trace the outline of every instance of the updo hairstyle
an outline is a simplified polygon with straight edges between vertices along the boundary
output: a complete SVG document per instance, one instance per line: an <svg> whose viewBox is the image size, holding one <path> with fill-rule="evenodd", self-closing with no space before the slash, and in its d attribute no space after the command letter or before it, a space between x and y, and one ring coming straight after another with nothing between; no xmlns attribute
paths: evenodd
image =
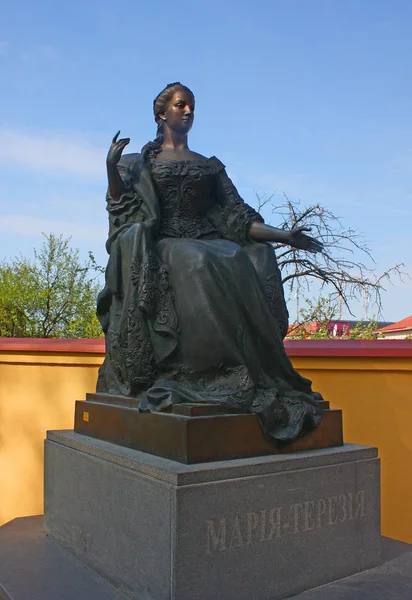
<svg viewBox="0 0 412 600"><path fill-rule="evenodd" d="M164 113L175 92L183 90L189 93L194 98L193 92L186 86L178 82L174 82L167 85L156 97L153 102L153 110L155 121L157 125L157 129L156 138L152 141L149 142L143 147L141 152L144 159L149 158L155 158L160 153L164 139L163 132L163 121L160 115Z"/></svg>

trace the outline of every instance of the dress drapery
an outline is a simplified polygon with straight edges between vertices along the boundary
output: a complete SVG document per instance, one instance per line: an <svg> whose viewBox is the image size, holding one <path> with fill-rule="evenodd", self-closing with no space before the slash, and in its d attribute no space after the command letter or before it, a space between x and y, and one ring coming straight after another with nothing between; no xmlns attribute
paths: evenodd
<svg viewBox="0 0 412 600"><path fill-rule="evenodd" d="M106 358L99 372L97 391L138 398L140 410L166 410L171 404L181 402L216 402L258 414L267 433L277 440L289 441L312 429L320 422L322 411L313 395L310 382L295 371L284 350L283 339L287 331L288 317L280 275L273 249L270 244L254 242L247 236L251 223L263 218L240 198L222 163L216 158L181 161L151 160L136 154L123 156L118 168L126 187L120 199L107 198L109 217L108 262L105 287L99 296L97 312L106 337Z"/></svg>

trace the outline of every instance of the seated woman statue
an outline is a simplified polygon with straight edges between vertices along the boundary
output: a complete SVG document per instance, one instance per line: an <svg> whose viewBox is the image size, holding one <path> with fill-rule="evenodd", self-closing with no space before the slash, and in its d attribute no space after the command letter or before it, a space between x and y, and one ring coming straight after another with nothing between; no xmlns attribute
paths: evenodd
<svg viewBox="0 0 412 600"><path fill-rule="evenodd" d="M114 136L107 158L109 187L107 198L110 228L107 249L110 256L106 272L106 284L98 299L98 316L106 337L106 358L100 370L97 392L136 398L140 410L163 411L175 403L217 403L258 415L267 433L276 440L287 442L314 428L321 421L322 411L309 381L295 371L284 350L283 339L287 332L288 318L279 270L271 242L280 242L313 252L322 250L321 244L298 229L286 231L267 226L260 215L242 200L217 157L207 158L189 149L187 136L193 124L195 104L193 93L179 82L168 85L154 100L154 117L157 124L157 138L144 146L140 154L121 155L130 139L118 139L119 132Z"/></svg>

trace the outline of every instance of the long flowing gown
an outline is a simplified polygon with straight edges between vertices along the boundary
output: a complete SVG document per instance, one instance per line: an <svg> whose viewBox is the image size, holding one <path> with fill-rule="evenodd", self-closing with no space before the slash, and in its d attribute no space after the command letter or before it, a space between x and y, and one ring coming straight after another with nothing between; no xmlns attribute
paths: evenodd
<svg viewBox="0 0 412 600"><path fill-rule="evenodd" d="M312 391L310 382L295 371L284 350L283 341L289 323L280 275L273 249L270 244L254 242L247 236L251 223L263 218L240 198L222 163L216 158L181 161L151 160L136 154L124 156L118 168L127 189L120 199L107 198L110 228L107 248L110 255L106 273L106 285L98 299L98 315L106 336L106 357L99 373L97 391L138 398L140 410L167 410L171 404L182 402L215 402L258 414L265 431L276 440L289 441L314 428L321 421L322 411Z"/></svg>

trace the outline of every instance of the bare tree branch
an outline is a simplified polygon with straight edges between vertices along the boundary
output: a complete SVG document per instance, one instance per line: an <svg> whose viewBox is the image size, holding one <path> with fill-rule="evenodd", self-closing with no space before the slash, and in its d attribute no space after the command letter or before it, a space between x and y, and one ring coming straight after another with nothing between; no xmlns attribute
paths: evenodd
<svg viewBox="0 0 412 600"><path fill-rule="evenodd" d="M273 245L278 261L284 286L292 292L297 283L306 290L310 291L310 281L316 280L321 283L322 292L329 293L331 300L338 299L343 302L351 314L350 304L355 300L367 299L370 304L375 306L377 317L382 313L382 294L385 290L384 282L392 282L393 277L408 276L403 271L404 263L399 263L380 274L376 273L376 264L369 246L360 232L353 228L344 226L340 218L334 215L332 211L319 205L302 206L300 202L292 201L284 194L281 204L274 203L275 194L265 197L257 196L258 210L268 204L272 204L272 211L280 220L279 228L289 230L298 227L310 227L312 236L322 242L325 250L321 253L308 255L304 252L278 243Z"/></svg>

